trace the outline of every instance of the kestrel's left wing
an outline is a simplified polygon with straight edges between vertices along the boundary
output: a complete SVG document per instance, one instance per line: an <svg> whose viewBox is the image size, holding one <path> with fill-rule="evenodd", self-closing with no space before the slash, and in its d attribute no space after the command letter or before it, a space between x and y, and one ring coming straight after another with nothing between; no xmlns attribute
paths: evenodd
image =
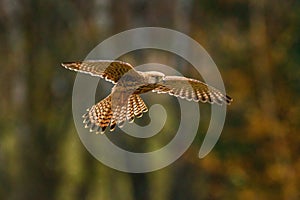
<svg viewBox="0 0 300 200"><path fill-rule="evenodd" d="M70 62L66 62L62 63L62 66L68 69L80 72L89 74L93 76L98 76L116 84L119 79L128 72L134 76L138 76L139 75L137 71L128 63L120 61L100 60L85 60L87 61Z"/></svg>
<svg viewBox="0 0 300 200"><path fill-rule="evenodd" d="M163 81L157 88L152 91L154 92L161 93L165 93L191 101L192 100L196 102L206 102L213 103L222 104L224 103L229 104L232 102L232 98L231 98L225 94L224 94L218 90L198 80L183 77L177 76L166 76Z"/></svg>

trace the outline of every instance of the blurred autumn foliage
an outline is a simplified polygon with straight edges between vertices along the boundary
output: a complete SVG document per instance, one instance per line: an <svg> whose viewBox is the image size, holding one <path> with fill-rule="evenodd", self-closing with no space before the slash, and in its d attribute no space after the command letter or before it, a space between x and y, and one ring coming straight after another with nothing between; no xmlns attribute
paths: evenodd
<svg viewBox="0 0 300 200"><path fill-rule="evenodd" d="M281 1L277 0L204 0L122 0L89 0L43 1L39 0L11 1L0 0L0 92L0 199L172 199L300 199L300 193L300 134L300 108L299 104L300 92L300 2L296 0ZM201 138L207 127L209 117L203 117L204 121L199 130L198 136L186 153L173 164L163 169L145 174L130 174L117 171L105 166L91 156L80 141L73 123L71 106L73 85L75 74L60 67L60 62L84 59L88 52L104 39L125 30L144 26L157 26L173 29L189 35L203 46L213 58L221 73L228 93L234 98L233 104L228 107L226 121L221 137L212 152L203 159L198 159L197 155L202 142ZM178 65L178 69L186 76L193 76L192 70ZM199 105L208 111L209 105ZM157 56L157 62L164 61Z"/></svg>

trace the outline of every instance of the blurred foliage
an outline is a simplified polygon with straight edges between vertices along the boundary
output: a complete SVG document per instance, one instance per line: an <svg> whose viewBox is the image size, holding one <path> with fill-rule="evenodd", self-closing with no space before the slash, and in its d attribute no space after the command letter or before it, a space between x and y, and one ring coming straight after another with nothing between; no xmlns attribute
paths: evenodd
<svg viewBox="0 0 300 200"><path fill-rule="evenodd" d="M300 109L298 105L300 94L300 14L300 2L296 0L281 1L277 0L250 1L232 0L177 0L149 1L125 0L121 1L95 0L88 1L80 0L53 1L30 0L0 0L0 92L0 199L162 199L299 199L300 177L300 137L297 133L300 129ZM60 62L72 60L82 60L93 47L108 37L121 31L142 26L158 26L175 29L189 35L201 44L210 54L218 66L228 92L234 99L233 105L229 106L225 126L219 141L211 153L203 159L196 158L209 121L209 105L201 105L201 121L198 135L192 146L179 160L164 169L146 174L127 174L106 167L91 156L80 141L73 124L71 108L72 87L75 74L60 67ZM182 66L176 59L170 59L159 52L128 57L136 62L155 61L173 66L187 76L192 77L194 73L191 68ZM176 113L167 127L170 131L155 137L152 142L129 141L129 148L140 143L149 147L139 149L144 152L148 148L161 147L174 136L168 134L177 128ZM161 101L170 102L166 108L176 107L176 101L170 97L162 97ZM117 141L129 140L119 132L110 139L120 137ZM152 99L145 94L146 102L152 104ZM146 123L150 117L145 116Z"/></svg>

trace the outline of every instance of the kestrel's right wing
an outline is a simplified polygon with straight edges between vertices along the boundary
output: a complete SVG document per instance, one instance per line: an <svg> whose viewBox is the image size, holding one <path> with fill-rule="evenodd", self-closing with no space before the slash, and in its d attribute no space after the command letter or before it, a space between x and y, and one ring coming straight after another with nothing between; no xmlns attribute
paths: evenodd
<svg viewBox="0 0 300 200"><path fill-rule="evenodd" d="M191 101L192 100L196 102L200 102L198 101L204 102L215 103L220 104L220 105L224 103L229 104L232 102L232 98L231 98L225 94L224 94L215 88L208 85L198 80L183 77L177 76L166 76L163 81L157 88L152 91L154 92L161 93L165 93Z"/></svg>
<svg viewBox="0 0 300 200"><path fill-rule="evenodd" d="M116 84L119 79L125 74L129 72L131 74L134 76L138 76L139 75L137 71L128 63L120 61L100 60L85 60L87 61L70 62L66 62L62 63L62 66L68 69L73 70L75 71L89 74L93 76L98 76Z"/></svg>

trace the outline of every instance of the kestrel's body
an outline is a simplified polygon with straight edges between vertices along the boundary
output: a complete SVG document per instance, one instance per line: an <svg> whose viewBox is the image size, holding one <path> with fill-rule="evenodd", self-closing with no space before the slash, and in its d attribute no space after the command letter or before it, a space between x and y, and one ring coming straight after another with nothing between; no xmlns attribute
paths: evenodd
<svg viewBox="0 0 300 200"><path fill-rule="evenodd" d="M183 77L175 76L165 76L163 73L154 71L145 72L137 71L130 64L119 61L91 60L90 61L78 62L72 62L62 63L63 66L68 69L85 73L103 78L115 84L109 96L87 110L87 113L83 115L85 126L86 128L90 128L90 131L96 131L96 133L104 133L105 130L109 125L112 132L116 126L122 127L125 121L133 122L134 117L141 117L143 113L148 111L147 107L139 95L150 91L160 93L167 93L190 101L192 100L196 102L200 101L205 102L223 104L223 103L228 104L233 100L228 96L223 94L218 90L200 81Z"/></svg>

